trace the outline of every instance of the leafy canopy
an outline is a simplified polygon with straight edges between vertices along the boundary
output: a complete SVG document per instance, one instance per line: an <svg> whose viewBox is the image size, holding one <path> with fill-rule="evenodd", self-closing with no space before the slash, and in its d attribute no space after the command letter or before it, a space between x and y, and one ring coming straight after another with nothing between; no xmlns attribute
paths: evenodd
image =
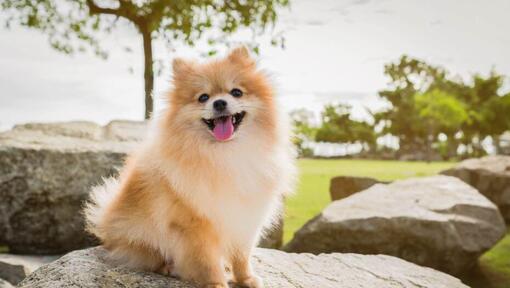
<svg viewBox="0 0 510 288"><path fill-rule="evenodd" d="M107 53L101 46L98 31L111 32L116 26L119 20L126 20L140 30L146 30L153 37L162 39L171 44L177 40L191 46L204 35L204 31L211 30L218 32L207 39L209 44L225 41L225 36L234 32L240 27L247 27L260 34L267 27L274 24L277 18L277 8L288 5L288 0L237 0L227 1L205 0L105 0L101 1L93 0L1 0L0 7L5 13L6 26L16 24L40 30L48 34L51 46L60 51L67 53L86 50L89 46L99 56L106 57ZM283 38L277 35L273 40L274 43L283 45Z"/></svg>
<svg viewBox="0 0 510 288"><path fill-rule="evenodd" d="M468 114L463 103L454 96L444 91L437 89L424 93L416 94L414 99L417 111L420 117L428 124L432 126L436 129L452 130L455 131L459 129L462 124L468 120Z"/></svg>
<svg viewBox="0 0 510 288"><path fill-rule="evenodd" d="M351 118L351 106L343 104L332 105L330 104L325 106L322 112L322 125L317 130L315 139L319 141L337 143L362 143L372 147L376 142L376 134L372 125L365 122L353 120Z"/></svg>

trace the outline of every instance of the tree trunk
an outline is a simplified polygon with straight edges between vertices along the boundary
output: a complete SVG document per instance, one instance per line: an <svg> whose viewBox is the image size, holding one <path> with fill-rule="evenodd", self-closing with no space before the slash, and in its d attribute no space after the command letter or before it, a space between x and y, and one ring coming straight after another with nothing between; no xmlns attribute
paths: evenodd
<svg viewBox="0 0 510 288"><path fill-rule="evenodd" d="M501 140L499 135L494 135L496 136L492 136L493 141L493 145L495 149L495 153L498 155L502 154L501 144Z"/></svg>
<svg viewBox="0 0 510 288"><path fill-rule="evenodd" d="M434 134L433 132L434 130L431 123L428 123L428 133L426 137L426 159L428 163L430 163L432 159L432 147L434 139Z"/></svg>
<svg viewBox="0 0 510 288"><path fill-rule="evenodd" d="M453 159L454 158L458 156L457 153L459 144L455 138L455 134L453 133L448 133L447 136L447 160Z"/></svg>
<svg viewBox="0 0 510 288"><path fill-rule="evenodd" d="M154 84L153 62L152 45L152 37L149 28L143 25L139 27L143 39L144 57L144 74L145 96L145 119L149 119L153 111L153 98L152 96Z"/></svg>

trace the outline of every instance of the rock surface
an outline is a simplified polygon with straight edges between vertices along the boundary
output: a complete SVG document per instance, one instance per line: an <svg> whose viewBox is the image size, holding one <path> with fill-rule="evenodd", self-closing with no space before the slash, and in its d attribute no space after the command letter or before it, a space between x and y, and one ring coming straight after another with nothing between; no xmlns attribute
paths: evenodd
<svg viewBox="0 0 510 288"><path fill-rule="evenodd" d="M40 256L22 255L4 254L0 254L0 278L5 280L15 285L19 283L30 274L41 266L49 263L59 258L56 256Z"/></svg>
<svg viewBox="0 0 510 288"><path fill-rule="evenodd" d="M58 254L92 245L96 242L83 231L83 218L80 212L83 201L86 199L91 186L100 183L101 178L117 174L117 168L123 164L124 156L135 146L137 142L128 142L114 141L103 138L103 129L98 125L87 122L73 122L69 123L43 124L29 124L15 127L13 130L0 134L0 207L0 243L8 246L10 252L28 254Z"/></svg>
<svg viewBox="0 0 510 288"><path fill-rule="evenodd" d="M392 255L419 264L457 275L471 268L481 254L489 249L504 236L506 229L502 218L496 206L470 186L456 178L440 175L424 178L416 178L393 182L387 185L379 184L342 200L335 201L298 231L284 250L294 252L310 252L316 254L326 252L348 252L366 254L381 254Z"/></svg>
<svg viewBox="0 0 510 288"><path fill-rule="evenodd" d="M352 287L360 288L413 287L454 288L467 287L454 277L428 268L421 267L397 258L381 255L374 255L368 256L352 254L325 254L317 256L309 254L289 254L275 250L258 248L252 260L255 270L264 280L266 288L336 288L341 287L348 288ZM106 251L101 247L73 252L48 265L42 267L20 283L18 287L28 288L45 287L107 287L111 288L122 287L157 287L190 288L195 286L174 279L151 273L136 272L109 264L106 258Z"/></svg>
<svg viewBox="0 0 510 288"><path fill-rule="evenodd" d="M345 198L353 194L367 189L376 184L381 183L385 183L372 178L365 177L345 176L339 176L331 179L330 184L330 192L331 200L333 201Z"/></svg>
<svg viewBox="0 0 510 288"><path fill-rule="evenodd" d="M103 127L92 122L73 122L42 124L38 123L19 125L11 130L0 134L0 200L0 245L7 245L11 253L28 254L60 254L73 250L97 245L97 241L83 230L84 224L81 209L84 200L87 199L90 187L101 183L102 178L117 174L117 169L122 166L126 153L135 148L147 130L147 124L143 122L125 121L114 121ZM281 230L276 229L268 235L269 240L262 242L267 247L274 247L282 238Z"/></svg>
<svg viewBox="0 0 510 288"><path fill-rule="evenodd" d="M8 282L2 279L0 279L0 288L12 288L15 286L13 286Z"/></svg>
<svg viewBox="0 0 510 288"><path fill-rule="evenodd" d="M510 224L510 156L488 156L477 159L470 159L463 161L453 168L441 172L441 174L455 176L474 187L498 206L502 215L508 224Z"/></svg>

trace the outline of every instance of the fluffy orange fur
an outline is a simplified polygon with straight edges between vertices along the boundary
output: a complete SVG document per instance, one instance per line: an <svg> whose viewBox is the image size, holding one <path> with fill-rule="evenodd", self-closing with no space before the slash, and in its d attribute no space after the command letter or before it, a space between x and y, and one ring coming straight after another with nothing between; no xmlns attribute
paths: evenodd
<svg viewBox="0 0 510 288"><path fill-rule="evenodd" d="M168 95L169 107L154 122L152 131L141 147L129 157L118 179L108 179L103 186L94 188L85 211L89 230L99 238L114 258L133 267L178 276L204 287L227 287L230 280L247 287L263 287L262 281L253 272L250 265L250 255L265 227L269 226L279 212L283 195L291 190L294 171L293 154L286 127L278 112L271 85L264 73L257 69L256 64L244 47L233 50L226 58L203 63L177 59L173 62L174 75L173 88ZM211 102L216 99L225 99L232 114L242 111L247 114L229 141L217 141L203 120L214 114ZM235 88L243 91L242 97L236 98L228 93ZM225 265L232 267L233 279L226 279ZM211 97L205 104L197 100L204 92Z"/></svg>

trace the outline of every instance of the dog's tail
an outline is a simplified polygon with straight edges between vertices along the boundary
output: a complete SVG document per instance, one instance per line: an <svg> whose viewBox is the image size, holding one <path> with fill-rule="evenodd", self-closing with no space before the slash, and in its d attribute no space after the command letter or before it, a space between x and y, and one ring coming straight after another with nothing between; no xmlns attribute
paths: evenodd
<svg viewBox="0 0 510 288"><path fill-rule="evenodd" d="M83 211L85 217L86 223L86 230L101 239L102 238L101 225L102 221L104 217L105 211L111 202L113 201L119 190L119 181L115 178L111 177L105 179L103 184L92 188L90 194L90 198L85 204Z"/></svg>

